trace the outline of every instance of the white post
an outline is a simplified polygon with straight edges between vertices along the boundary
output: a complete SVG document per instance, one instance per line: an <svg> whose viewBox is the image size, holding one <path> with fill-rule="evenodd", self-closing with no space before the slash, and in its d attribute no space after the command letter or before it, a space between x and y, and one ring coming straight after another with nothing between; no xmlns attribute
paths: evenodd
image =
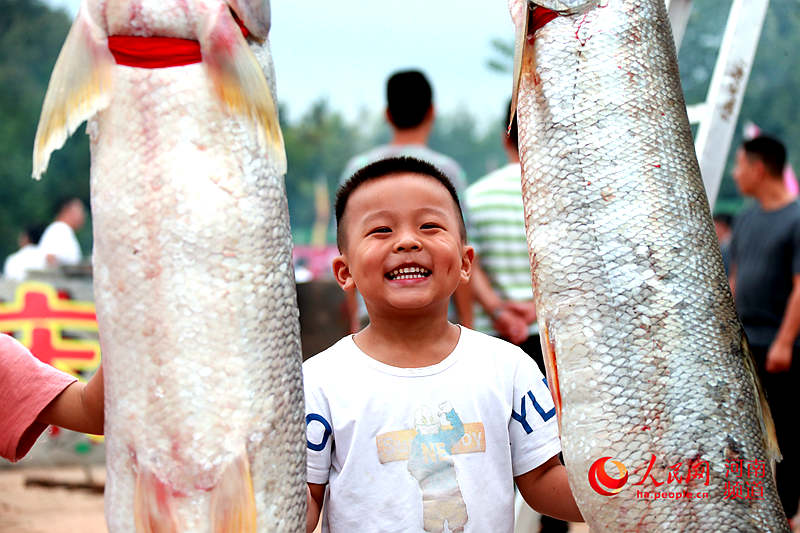
<svg viewBox="0 0 800 533"><path fill-rule="evenodd" d="M695 141L695 147L702 176L712 211L715 203L732 139L768 5L768 0L733 0L725 32L709 88L705 106Z"/></svg>

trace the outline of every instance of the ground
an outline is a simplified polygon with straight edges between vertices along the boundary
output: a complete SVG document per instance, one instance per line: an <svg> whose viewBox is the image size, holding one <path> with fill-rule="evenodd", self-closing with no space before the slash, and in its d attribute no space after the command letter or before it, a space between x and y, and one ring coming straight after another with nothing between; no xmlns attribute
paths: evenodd
<svg viewBox="0 0 800 533"><path fill-rule="evenodd" d="M70 490L63 488L25 487L25 478L40 478L79 483L86 482L86 475L81 467L69 467L67 468L34 468L0 469L0 533L107 533L103 512L103 496L84 490ZM92 470L93 477L101 484L104 480L104 469L95 466Z"/></svg>

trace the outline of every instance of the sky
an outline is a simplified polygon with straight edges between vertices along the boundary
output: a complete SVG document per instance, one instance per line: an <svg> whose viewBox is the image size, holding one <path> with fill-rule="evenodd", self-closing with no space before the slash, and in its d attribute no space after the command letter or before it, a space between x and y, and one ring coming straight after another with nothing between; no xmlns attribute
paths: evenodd
<svg viewBox="0 0 800 533"><path fill-rule="evenodd" d="M485 62L496 55L489 42L496 37L511 43L514 33L506 0L462 0L455 2L416 0L397 2L370 0L350 0L299 2L292 0L273 0L270 41L275 65L279 100L288 106L290 120L295 120L317 100L325 97L333 108L353 120L361 110L381 114L385 105L385 80L396 69L419 68L427 74L434 88L435 105L438 113L453 113L466 108L482 124L487 125L498 117L511 89L510 74L504 75L488 69ZM53 6L65 7L73 16L81 0L45 0Z"/></svg>

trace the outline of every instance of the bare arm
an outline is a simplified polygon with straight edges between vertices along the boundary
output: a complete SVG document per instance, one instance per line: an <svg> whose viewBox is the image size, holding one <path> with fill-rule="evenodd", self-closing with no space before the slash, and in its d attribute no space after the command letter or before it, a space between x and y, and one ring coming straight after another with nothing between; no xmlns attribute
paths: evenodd
<svg viewBox="0 0 800 533"><path fill-rule="evenodd" d="M101 364L97 371L87 383L75 382L70 385L48 404L40 413L37 418L38 422L59 426L67 429L84 433L97 434L103 434L104 428L104 399L103 368Z"/></svg>
<svg viewBox="0 0 800 533"><path fill-rule="evenodd" d="M494 329L504 338L515 344L520 344L528 337L529 331L528 327L529 323L520 315L517 304L504 301L493 288L487 274L482 269L478 261L473 262L470 286L477 301L491 318Z"/></svg>
<svg viewBox="0 0 800 533"><path fill-rule="evenodd" d="M794 274L793 279L793 288L789 297L780 327L767 355L766 370L773 373L788 371L792 363L792 349L800 328L800 274Z"/></svg>
<svg viewBox="0 0 800 533"><path fill-rule="evenodd" d="M307 483L308 490L307 493L307 522L306 533L312 533L319 522L320 514L323 502L326 485L320 484Z"/></svg>
<svg viewBox="0 0 800 533"><path fill-rule="evenodd" d="M527 503L534 509L543 514L564 520L575 522L582 522L583 518L578 508L568 484L566 470L559 460L558 456L554 456L538 467L522 475L515 477L515 481L520 492Z"/></svg>

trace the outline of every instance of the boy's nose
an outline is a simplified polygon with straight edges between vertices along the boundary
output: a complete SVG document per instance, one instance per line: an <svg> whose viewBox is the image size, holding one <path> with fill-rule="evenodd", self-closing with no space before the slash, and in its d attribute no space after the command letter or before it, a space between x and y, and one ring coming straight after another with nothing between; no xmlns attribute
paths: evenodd
<svg viewBox="0 0 800 533"><path fill-rule="evenodd" d="M397 241L394 246L394 252L401 252L419 250L422 248L421 242L417 239L410 235L405 235L400 237Z"/></svg>

